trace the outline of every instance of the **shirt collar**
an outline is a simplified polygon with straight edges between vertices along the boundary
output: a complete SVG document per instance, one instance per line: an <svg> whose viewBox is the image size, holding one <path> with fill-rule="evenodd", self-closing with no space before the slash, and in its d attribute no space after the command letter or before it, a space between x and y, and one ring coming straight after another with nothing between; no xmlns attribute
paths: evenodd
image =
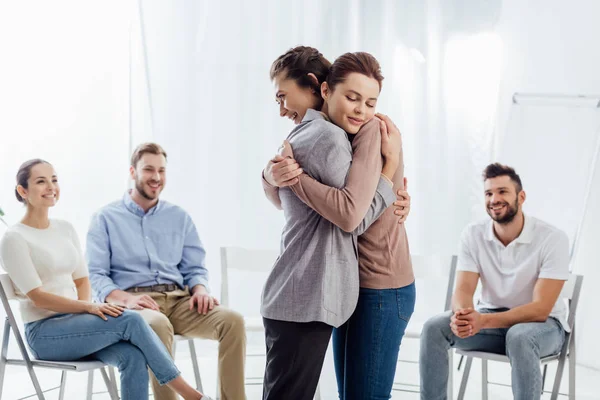
<svg viewBox="0 0 600 400"><path fill-rule="evenodd" d="M530 218L523 214L524 218L524 225L522 230L520 234L513 242L517 243L530 244L533 238L534 221ZM498 240L494 232L494 227L493 220L490 219L488 227L486 236L486 240L491 241L496 241Z"/></svg>
<svg viewBox="0 0 600 400"><path fill-rule="evenodd" d="M160 209L162 201L161 203L160 199L157 204L146 212L132 199L130 190L125 193L123 198L123 202L126 208L131 212L141 217L148 215L153 215Z"/></svg>
<svg viewBox="0 0 600 400"><path fill-rule="evenodd" d="M533 238L534 222L531 217L526 217L525 213L524 215L524 226L520 234L515 240L515 242L519 243L523 243L527 244L532 242Z"/></svg>
<svg viewBox="0 0 600 400"><path fill-rule="evenodd" d="M323 113L319 111L312 109L308 109L304 117L301 122L302 123L309 122L316 119L323 119L329 121L328 117Z"/></svg>

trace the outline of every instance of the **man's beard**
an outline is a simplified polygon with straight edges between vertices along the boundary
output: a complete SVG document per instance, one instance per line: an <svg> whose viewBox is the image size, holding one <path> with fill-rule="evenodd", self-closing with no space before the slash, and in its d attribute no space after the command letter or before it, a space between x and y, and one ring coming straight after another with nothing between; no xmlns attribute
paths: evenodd
<svg viewBox="0 0 600 400"><path fill-rule="evenodd" d="M515 200L513 207L508 203L506 203L506 211L504 215L499 217L495 217L492 210L488 206L487 211L489 216L496 222L503 225L508 224L513 221L518 212L519 208L518 201L518 196Z"/></svg>
<svg viewBox="0 0 600 400"><path fill-rule="evenodd" d="M148 200L154 200L158 197L158 193L155 197L150 196L144 189L143 187L143 183L140 181L136 180L135 187L137 192L143 197Z"/></svg>

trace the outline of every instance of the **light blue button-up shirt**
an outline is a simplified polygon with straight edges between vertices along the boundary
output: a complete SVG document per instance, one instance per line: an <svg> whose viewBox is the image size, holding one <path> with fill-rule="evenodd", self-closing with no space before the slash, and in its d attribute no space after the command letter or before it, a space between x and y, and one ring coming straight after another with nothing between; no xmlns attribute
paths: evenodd
<svg viewBox="0 0 600 400"><path fill-rule="evenodd" d="M181 288L187 285L190 289L199 284L204 285L208 290L208 272L205 266L205 251L191 217L181 208L162 200L154 207L146 212L126 193L123 198L104 207L93 216L87 237L86 255L92 287L97 300L103 302L112 291L161 284L176 284Z"/></svg>

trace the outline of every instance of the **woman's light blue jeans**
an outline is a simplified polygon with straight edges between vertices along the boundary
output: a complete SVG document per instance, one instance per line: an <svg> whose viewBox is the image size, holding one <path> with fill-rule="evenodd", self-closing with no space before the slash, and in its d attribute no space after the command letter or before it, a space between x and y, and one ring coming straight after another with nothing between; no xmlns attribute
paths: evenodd
<svg viewBox="0 0 600 400"><path fill-rule="evenodd" d="M339 399L344 400L386 400L390 398L395 374L400 345L407 325L414 311L416 292L415 283L396 289L376 289L360 288L359 300L355 311L347 322L334 330L333 339L334 362L338 387Z"/></svg>
<svg viewBox="0 0 600 400"><path fill-rule="evenodd" d="M108 322L93 314L63 314L26 324L25 333L27 341L34 356L41 360L64 361L73 361L85 358L99 360L107 364L118 367L121 379L121 399L126 400L148 400L149 380L147 368L151 369L161 384L165 384L178 377L180 373L166 349L155 333L139 314L133 311L126 310L120 317L108 317Z"/></svg>

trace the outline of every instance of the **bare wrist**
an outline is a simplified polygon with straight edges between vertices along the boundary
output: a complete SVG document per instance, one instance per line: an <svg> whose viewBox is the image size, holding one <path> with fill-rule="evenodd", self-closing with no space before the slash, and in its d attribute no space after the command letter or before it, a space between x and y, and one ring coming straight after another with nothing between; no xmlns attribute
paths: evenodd
<svg viewBox="0 0 600 400"><path fill-rule="evenodd" d="M272 181L267 178L267 174L265 174L265 170L263 168L262 175L263 179L269 186L273 187L277 187L276 183Z"/></svg>
<svg viewBox="0 0 600 400"><path fill-rule="evenodd" d="M483 313L481 315L481 328L483 329L487 329L491 328L491 323L490 318L492 315L493 314Z"/></svg>
<svg viewBox="0 0 600 400"><path fill-rule="evenodd" d="M382 170L382 175L383 175L393 182L393 178L395 173L397 169L397 165L395 165L391 162L386 162L383 167Z"/></svg>
<svg viewBox="0 0 600 400"><path fill-rule="evenodd" d="M196 284L192 289L192 293L194 294L198 292L203 292L203 294L208 294L208 291L205 286L201 284Z"/></svg>
<svg viewBox="0 0 600 400"><path fill-rule="evenodd" d="M80 314L81 313L88 313L90 312L93 305L93 303L86 301L79 301L81 308Z"/></svg>
<svg viewBox="0 0 600 400"><path fill-rule="evenodd" d="M390 164L388 165L392 166L397 167L399 163L399 158L398 154L394 154L390 156L384 156L384 165Z"/></svg>

